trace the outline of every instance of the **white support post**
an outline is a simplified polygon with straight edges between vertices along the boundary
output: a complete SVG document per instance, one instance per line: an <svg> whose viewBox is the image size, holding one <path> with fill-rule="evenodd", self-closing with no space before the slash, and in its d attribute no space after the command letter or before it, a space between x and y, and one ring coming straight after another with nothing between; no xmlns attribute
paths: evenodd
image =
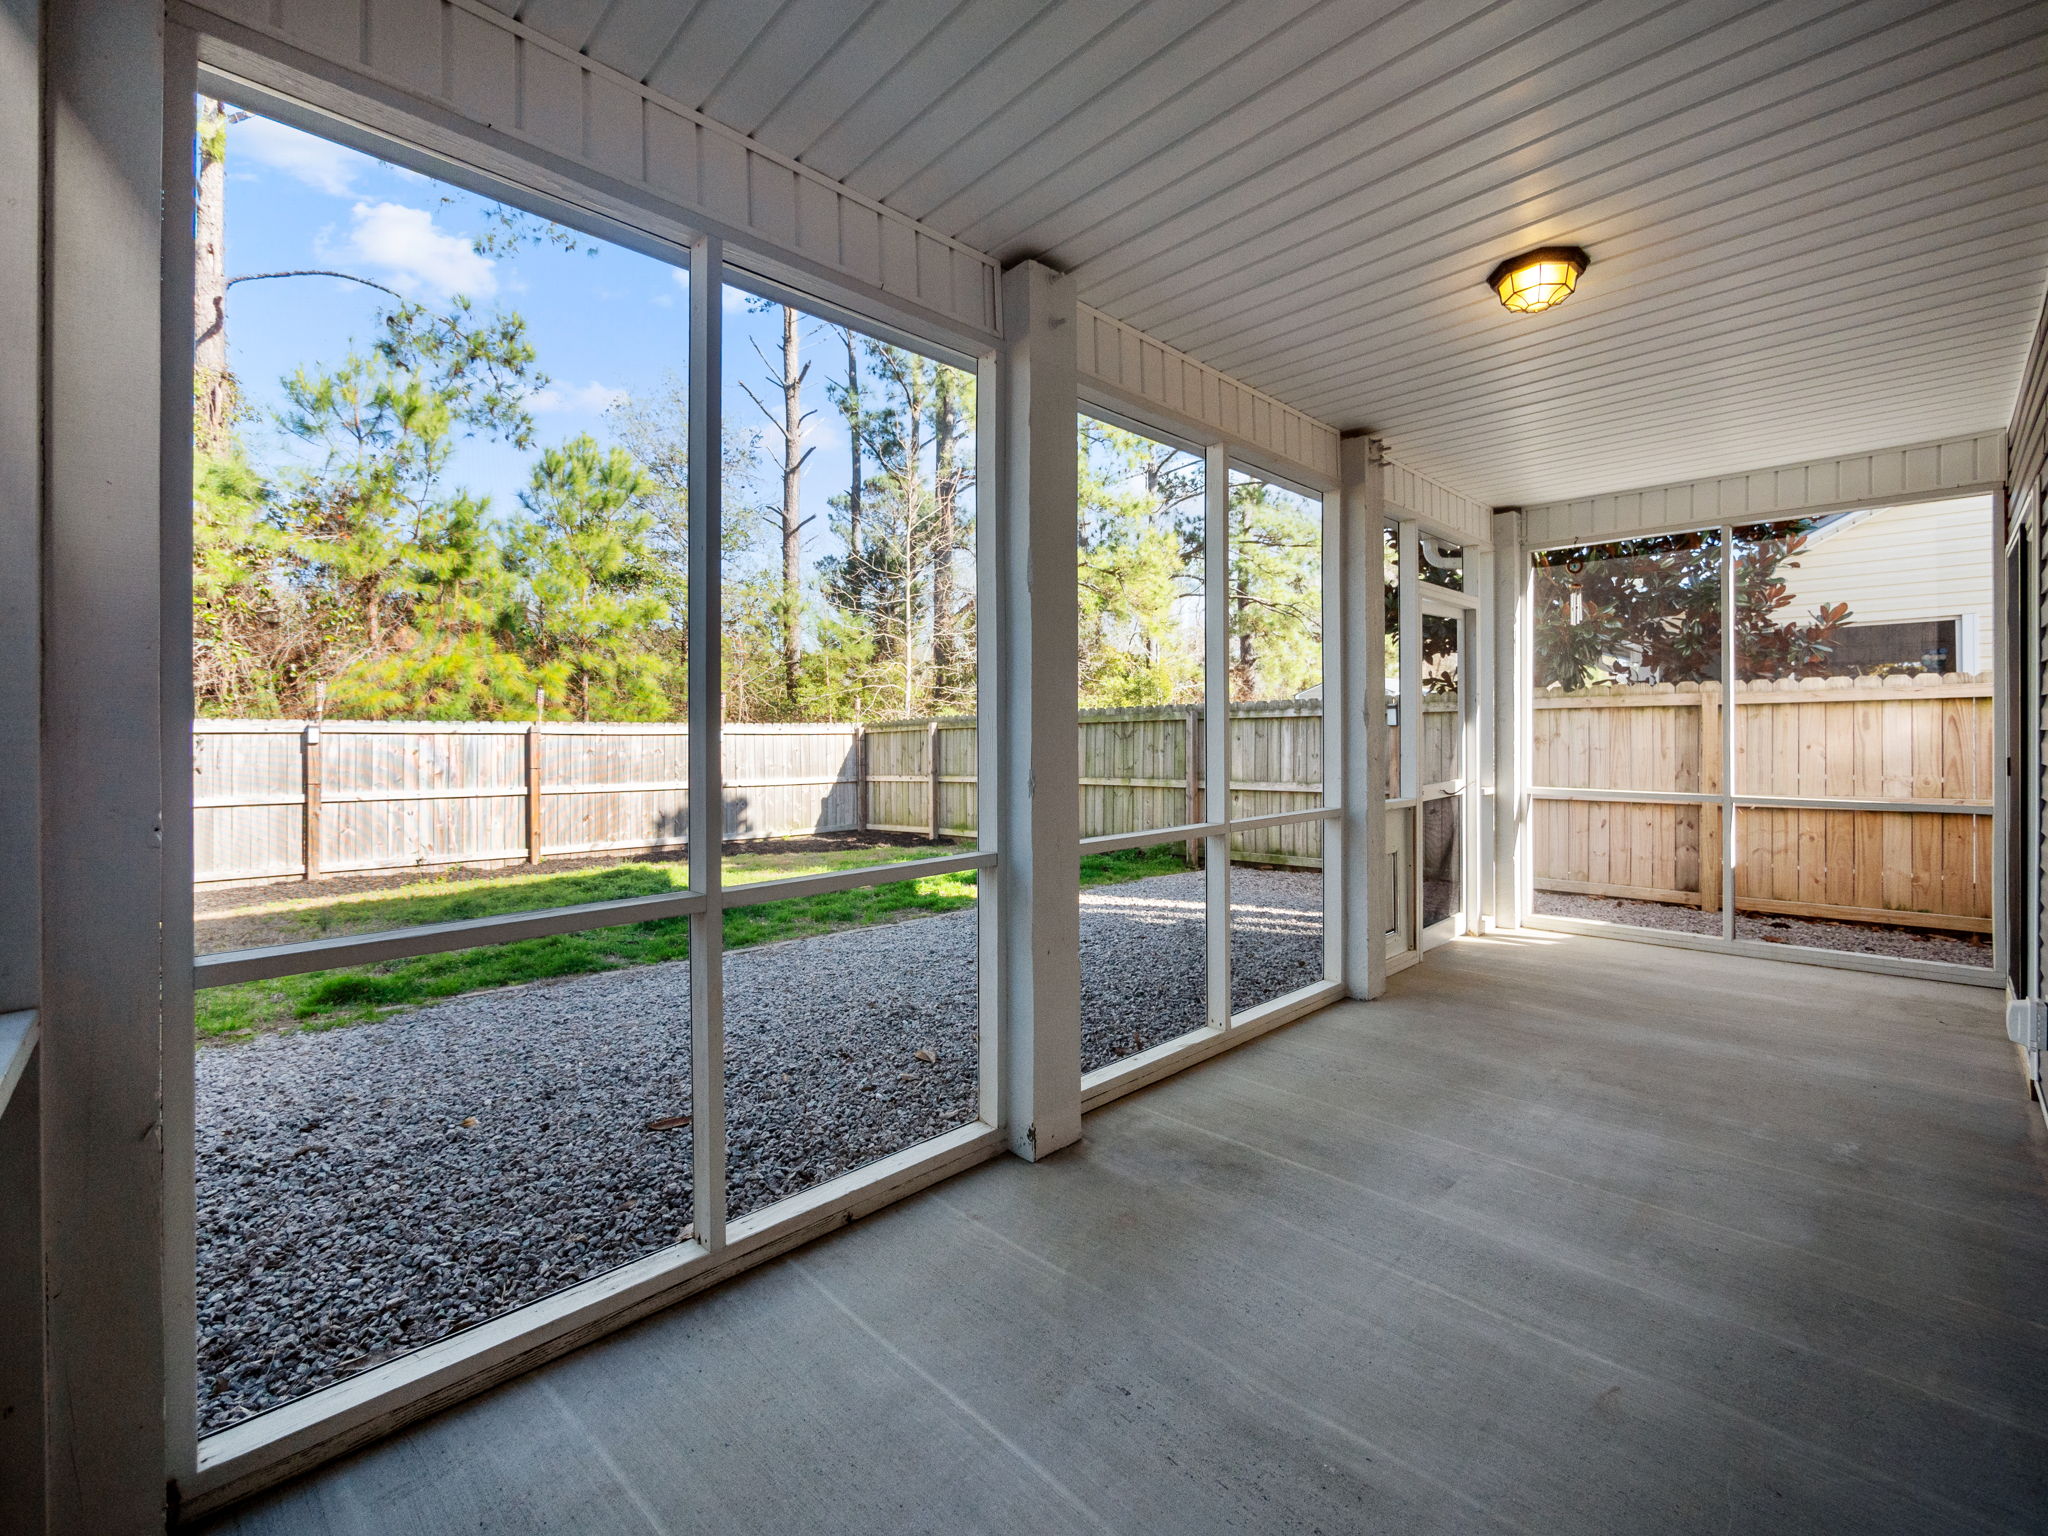
<svg viewBox="0 0 2048 1536"><path fill-rule="evenodd" d="M1080 1100L1077 599L1074 560L1077 507L1075 302L1072 281L1035 261L1007 269L1002 280L1004 346L997 381L1000 434L996 505L983 514L994 530L995 662L992 694L997 781L981 805L996 834L995 892L1000 912L998 963L1002 1122L1009 1149L1032 1161L1081 1138Z"/></svg>
<svg viewBox="0 0 2048 1536"><path fill-rule="evenodd" d="M193 436L188 428L194 396L195 312L187 298L194 290L196 190L192 126L198 67L198 36L183 25L167 21L164 32L162 176L164 192L162 231L160 514L161 533L160 676L162 1018L164 1022L161 1089L165 1207L162 1295L166 1477L187 1480L196 1465L197 1416L196 1072L194 1031L193 800Z"/></svg>
<svg viewBox="0 0 2048 1536"><path fill-rule="evenodd" d="M99 1533L162 1532L166 1523L165 1198L162 1103L165 1033L162 614L162 430L186 431L190 396L175 421L162 422L164 83L163 7L152 0L107 0L104 4L50 6L44 18L44 100L63 106L44 122L43 328L42 784L43 937L40 1018L48 1527ZM169 1044L190 1053L189 1032Z"/></svg>
<svg viewBox="0 0 2048 1536"><path fill-rule="evenodd" d="M1491 677L1493 780L1491 914L1495 927L1520 927L1524 917L1522 871L1527 822L1527 806L1524 746L1530 683L1526 665L1528 575L1521 544L1521 519L1519 511L1497 511L1492 520L1492 656Z"/></svg>
<svg viewBox="0 0 2048 1536"><path fill-rule="evenodd" d="M1342 637L1350 611L1345 601L1344 563L1347 549L1341 488L1320 496L1320 603L1323 782L1322 806L1341 810L1347 804L1349 764L1353 756L1366 751L1362 731L1345 732L1355 650L1345 647ZM1358 904L1348 898L1351 869L1341 823L1326 820L1319 829L1323 899L1323 981L1344 981L1348 916Z"/></svg>
<svg viewBox="0 0 2048 1536"><path fill-rule="evenodd" d="M2004 769L1993 776L1993 823L1992 920L1994 969L2012 979L2011 957L2015 914L2011 910L2011 872L2008 866L2015 763L2011 728L2014 675L2010 644L1997 644L1993 651L1993 761ZM1999 490L1992 498L1991 524L1994 538L1992 635L2005 638L2014 632L2009 622L2010 605L2016 600L2009 587L2006 492ZM1963 623L1958 624L1958 671L1979 671L1974 618L1968 620L1970 635L1966 644Z"/></svg>
<svg viewBox="0 0 2048 1536"><path fill-rule="evenodd" d="M1424 648L1420 587L1421 558L1419 529L1413 520L1402 520L1398 533L1398 609L1400 640L1399 691L1401 718L1401 797L1413 803L1408 816L1409 879L1397 898L1407 904L1408 931L1419 954L1422 943L1425 883L1421 875L1424 845L1420 749L1424 734L1421 685Z"/></svg>
<svg viewBox="0 0 2048 1536"><path fill-rule="evenodd" d="M1204 572L1206 821L1226 825L1230 813L1229 620L1229 460L1227 447L1212 443L1205 452ZM1230 929L1230 852L1228 831L1208 836L1205 852L1206 1020L1210 1027L1227 1027L1231 1018Z"/></svg>
<svg viewBox="0 0 2048 1536"><path fill-rule="evenodd" d="M1737 933L1736 894L1738 864L1737 819L1734 792L1737 787L1738 687L1741 669L1738 651L1738 590L1734 528L1726 525L1720 529L1722 629L1721 653L1722 697L1720 754L1722 882L1722 938L1733 942ZM1703 741L1702 753L1709 749Z"/></svg>
<svg viewBox="0 0 2048 1536"><path fill-rule="evenodd" d="M1399 686L1402 712L1401 751L1401 798L1414 800L1421 794L1420 746L1423 735L1420 706L1423 655L1419 531L1414 521L1402 521L1398 534L1398 613L1401 641Z"/></svg>
<svg viewBox="0 0 2048 1536"><path fill-rule="evenodd" d="M33 1009L40 999L40 605L42 172L41 5L37 0L0 0L0 134L18 150L0 161L0 296L0 355L9 359L9 383L0 393L0 658L0 807L0 928L0 1014ZM40 1059L32 1054L0 1115L0 1390L0 1531L44 1531L44 1304L42 1271Z"/></svg>
<svg viewBox="0 0 2048 1536"><path fill-rule="evenodd" d="M1383 583L1384 470L1382 444L1366 432L1347 434L1341 443L1340 513L1325 529L1339 541L1337 611L1342 617L1335 640L1342 653L1340 696L1326 696L1324 730L1340 744L1342 818L1325 832L1340 844L1342 974L1350 997L1378 996L1386 986L1386 917L1395 894L1388 879L1385 808L1389 745L1384 694L1385 610Z"/></svg>
<svg viewBox="0 0 2048 1536"><path fill-rule="evenodd" d="M724 1042L722 1008L722 852L724 813L722 749L721 452L723 242L708 236L692 246L689 272L688 573L688 856L690 889L710 897L707 907L689 918L693 1222L698 1240L716 1252L725 1242Z"/></svg>

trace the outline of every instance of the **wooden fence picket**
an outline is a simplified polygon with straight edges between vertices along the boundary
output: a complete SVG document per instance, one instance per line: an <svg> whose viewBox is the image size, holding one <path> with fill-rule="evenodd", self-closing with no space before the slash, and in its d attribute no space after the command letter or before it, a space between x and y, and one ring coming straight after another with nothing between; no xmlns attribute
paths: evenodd
<svg viewBox="0 0 2048 1536"><path fill-rule="evenodd" d="M335 875L412 867L530 862L568 855L680 850L688 818L687 733L680 725L350 722L200 720L194 728L195 876L201 883ZM1741 795L1902 801L1897 810L1741 809L1733 831L1738 903L1745 909L1840 917L1898 916L1929 925L1988 931L1991 912L1992 695L1989 677L1744 682L1735 690L1736 790ZM1722 687L1643 685L1540 694L1533 702L1532 783L1576 798L1536 798L1530 812L1537 887L1719 908L1724 828L1717 808L1604 800L1588 790L1719 793ZM725 727L725 836L740 839L890 830L933 838L977 833L976 720L954 719ZM1201 820L1207 765L1199 704L1083 711L1078 766L1084 836L1139 832ZM1233 705L1226 762L1232 813L1243 818L1322 803L1323 724L1320 700ZM1320 867L1320 823L1235 834L1233 853L1258 862ZM1458 775L1455 699L1424 698L1418 759L1425 784Z"/></svg>

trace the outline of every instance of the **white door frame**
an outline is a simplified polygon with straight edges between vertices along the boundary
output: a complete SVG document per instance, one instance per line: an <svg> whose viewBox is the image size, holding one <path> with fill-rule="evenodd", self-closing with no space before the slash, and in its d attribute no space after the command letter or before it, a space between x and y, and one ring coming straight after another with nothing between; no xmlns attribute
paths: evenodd
<svg viewBox="0 0 2048 1536"><path fill-rule="evenodd" d="M1419 950L1424 952L1477 929L1479 812L1478 731L1478 601L1468 594L1422 583L1417 595L1418 617L1450 618L1458 624L1458 778L1416 786L1411 867ZM1455 797L1459 800L1458 827L1459 900L1456 909L1432 923L1424 922L1422 852L1427 804ZM1421 713L1420 672L1421 648L1418 642L1414 715L1419 748Z"/></svg>

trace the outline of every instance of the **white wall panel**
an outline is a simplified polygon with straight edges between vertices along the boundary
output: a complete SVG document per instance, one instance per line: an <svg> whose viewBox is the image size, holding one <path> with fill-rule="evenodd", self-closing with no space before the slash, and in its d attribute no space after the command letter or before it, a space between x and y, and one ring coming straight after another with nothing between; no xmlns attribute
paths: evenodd
<svg viewBox="0 0 2048 1536"><path fill-rule="evenodd" d="M1985 432L1952 439L1524 508L1525 540L1532 546L1664 531L1720 520L1754 520L1951 491L1992 490L2004 480L2004 432Z"/></svg>

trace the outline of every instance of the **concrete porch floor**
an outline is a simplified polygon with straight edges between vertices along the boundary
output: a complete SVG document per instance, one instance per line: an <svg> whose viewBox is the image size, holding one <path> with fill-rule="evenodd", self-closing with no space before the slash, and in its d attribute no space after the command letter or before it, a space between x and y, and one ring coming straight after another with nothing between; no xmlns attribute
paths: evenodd
<svg viewBox="0 0 2048 1536"><path fill-rule="evenodd" d="M1385 1001L1337 1006L1092 1115L1085 1143L1035 1168L1004 1158L228 1514L210 1530L257 1533L828 1532L2038 1531L2048 1526L2048 1135L2025 1096L1991 991L1570 936L1522 934L1456 943L1395 978Z"/></svg>

